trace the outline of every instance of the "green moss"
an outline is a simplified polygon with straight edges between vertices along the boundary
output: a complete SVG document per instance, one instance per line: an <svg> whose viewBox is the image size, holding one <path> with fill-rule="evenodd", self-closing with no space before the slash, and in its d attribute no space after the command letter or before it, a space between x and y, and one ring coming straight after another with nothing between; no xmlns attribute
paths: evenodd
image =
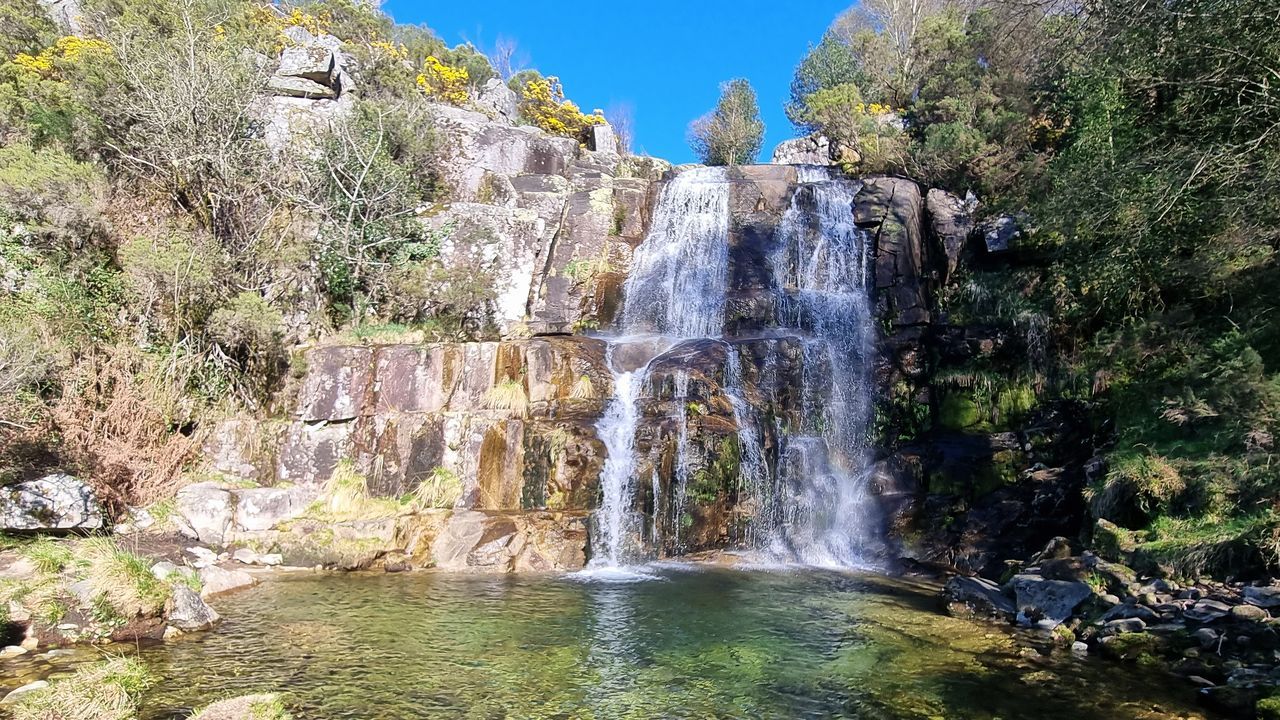
<svg viewBox="0 0 1280 720"><path fill-rule="evenodd" d="M1161 646L1159 639L1153 635L1143 632L1137 633L1126 633L1117 635L1102 645L1104 654L1117 659L1132 661L1139 661L1145 656L1153 656L1157 654Z"/></svg>
<svg viewBox="0 0 1280 720"><path fill-rule="evenodd" d="M1256 716L1258 720L1280 720L1280 696L1271 696L1259 700L1255 707Z"/></svg>
<svg viewBox="0 0 1280 720"><path fill-rule="evenodd" d="M961 430L972 427L978 424L980 417L977 405L970 397L949 391L943 397L939 406L938 421L941 427L951 430Z"/></svg>

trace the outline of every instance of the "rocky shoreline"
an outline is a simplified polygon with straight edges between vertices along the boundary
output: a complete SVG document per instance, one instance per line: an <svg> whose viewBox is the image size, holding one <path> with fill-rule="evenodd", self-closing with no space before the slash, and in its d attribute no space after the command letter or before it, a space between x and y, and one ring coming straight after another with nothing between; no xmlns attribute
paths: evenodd
<svg viewBox="0 0 1280 720"><path fill-rule="evenodd" d="M955 575L946 582L942 595L945 608L950 614L1005 623L1038 631L1040 638L1050 637L1046 652L1067 651L1082 655L1096 653L1114 660L1161 667L1199 687L1198 698L1206 707L1238 717L1280 718L1280 618L1272 614L1280 605L1280 581L1272 580L1257 584L1199 579L1184 582L1142 575L1127 566L1089 551L1074 554L1066 538L1054 538L1043 551L1024 563L1011 565L1003 583L976 576Z"/></svg>

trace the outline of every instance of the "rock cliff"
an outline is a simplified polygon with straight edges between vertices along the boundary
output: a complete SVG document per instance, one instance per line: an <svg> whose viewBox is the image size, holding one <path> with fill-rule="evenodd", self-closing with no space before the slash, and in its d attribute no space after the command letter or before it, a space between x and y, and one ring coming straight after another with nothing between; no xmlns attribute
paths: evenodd
<svg viewBox="0 0 1280 720"><path fill-rule="evenodd" d="M649 158L618 157L604 138L598 151L509 122L495 100L493 116L441 106L434 119L451 152L443 170L450 198L426 212L429 224L490 235L487 260L502 268L494 319L505 340L457 344L317 346L302 353L293 411L288 418L232 418L222 424L205 447L211 470L268 486L289 485L318 495L343 458L351 461L376 497L402 497L440 472L459 480L457 502L410 530L393 522L378 553L416 551L418 563L458 568L577 567L589 556L587 521L598 503L605 450L595 428L613 391L605 341L587 335L615 324L633 250L646 236L660 189L683 170ZM1080 454L1089 455L1066 410L1019 428L948 424L937 375L1000 346L1001 338L988 327L953 327L938 307L939 287L971 253L968 204L901 178L862 178L846 212L868 241L873 310L878 321L872 374L876 404L870 486L878 509L875 533L892 541L880 551L988 569L1006 554L1004 544L1036 545L1076 520ZM637 507L648 520L645 535L661 555L745 544L761 498L744 491L742 452L757 452L769 469L788 461L779 452L782 428L798 423L805 398L804 377L832 371L805 351L803 338L778 331L797 291L773 273L789 208L817 202L802 181L808 166L766 165L729 168L729 226L723 340L697 340L668 345L641 342L616 345L613 364L649 367L649 379L638 401L643 417L636 436ZM742 447L734 402L745 401L762 419L758 449ZM549 532L559 550L521 561L522 546L544 543Z"/></svg>

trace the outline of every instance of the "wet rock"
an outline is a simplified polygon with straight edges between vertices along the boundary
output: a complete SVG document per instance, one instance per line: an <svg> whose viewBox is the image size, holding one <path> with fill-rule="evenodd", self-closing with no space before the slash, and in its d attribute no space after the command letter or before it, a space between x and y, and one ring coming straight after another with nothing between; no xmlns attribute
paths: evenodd
<svg viewBox="0 0 1280 720"><path fill-rule="evenodd" d="M0 659L5 659L22 655L27 654L28 650L20 646L9 645L0 649Z"/></svg>
<svg viewBox="0 0 1280 720"><path fill-rule="evenodd" d="M0 704L9 704L15 702L24 695L34 691L41 690L49 686L49 682L44 680L37 680L21 686L6 694L2 701L0 699Z"/></svg>
<svg viewBox="0 0 1280 720"><path fill-rule="evenodd" d="M944 588L944 596L949 602L960 603L976 614L1002 617L1006 619L1012 618L1016 611L1013 601L1005 595L999 585L980 577L955 576L948 581Z"/></svg>
<svg viewBox="0 0 1280 720"><path fill-rule="evenodd" d="M1014 577L1009 584L1015 594L1019 621L1045 629L1053 628L1070 618L1076 608L1087 598L1093 595L1092 588L1083 582L1048 580L1036 575L1022 574Z"/></svg>
<svg viewBox="0 0 1280 720"><path fill-rule="evenodd" d="M1138 618L1126 618L1108 621L1104 625L1103 633L1110 634L1133 633L1145 631L1147 627L1145 622Z"/></svg>
<svg viewBox="0 0 1280 720"><path fill-rule="evenodd" d="M1219 634L1210 628L1200 628L1192 633L1192 638L1196 640L1202 648L1207 649L1217 645L1219 641Z"/></svg>
<svg viewBox="0 0 1280 720"><path fill-rule="evenodd" d="M1245 604L1232 607L1230 611L1231 619L1238 621L1257 622L1261 622L1270 619L1268 612L1260 607L1249 604Z"/></svg>
<svg viewBox="0 0 1280 720"><path fill-rule="evenodd" d="M1269 586L1253 586L1245 587L1242 592L1243 599L1248 604L1262 608L1273 608L1280 607L1280 586L1273 585Z"/></svg>
<svg viewBox="0 0 1280 720"><path fill-rule="evenodd" d="M1151 609L1143 605L1126 603L1117 605L1106 612L1101 619L1105 622L1116 620L1136 619L1146 623L1154 623L1160 621L1160 616Z"/></svg>
<svg viewBox="0 0 1280 720"><path fill-rule="evenodd" d="M55 473L37 479L0 488L0 530L59 530L70 529L95 530L104 527L105 517L101 506L92 488L74 476L63 473Z"/></svg>
<svg viewBox="0 0 1280 720"><path fill-rule="evenodd" d="M200 570L199 575L202 584L201 597L208 598L218 594L246 587L252 586L256 581L253 576L241 570L227 570L214 565Z"/></svg>
<svg viewBox="0 0 1280 720"><path fill-rule="evenodd" d="M1210 623L1226 616L1231 612L1231 606L1219 601L1208 599L1198 601L1193 607L1184 610L1184 617L1195 622Z"/></svg>
<svg viewBox="0 0 1280 720"><path fill-rule="evenodd" d="M206 630L212 627L221 619L218 613L205 603L199 595L184 584L175 584L172 589L172 594L166 614L166 621L172 626L184 632L190 632Z"/></svg>
<svg viewBox="0 0 1280 720"><path fill-rule="evenodd" d="M1091 569L1082 558L1065 557L1065 558L1044 560L1040 564L1040 575L1046 579L1066 581L1082 581L1090 575Z"/></svg>

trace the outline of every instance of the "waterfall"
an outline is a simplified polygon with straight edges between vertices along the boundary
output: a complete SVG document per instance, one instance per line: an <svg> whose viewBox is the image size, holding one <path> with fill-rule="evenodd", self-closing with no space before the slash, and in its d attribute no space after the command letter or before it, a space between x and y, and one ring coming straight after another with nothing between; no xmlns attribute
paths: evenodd
<svg viewBox="0 0 1280 720"><path fill-rule="evenodd" d="M606 357L614 377L615 392L596 428L608 452L601 478L602 503L592 522L593 567L618 567L642 558L645 518L637 509L636 435L653 356L639 367L634 356L620 367L614 360L615 349L662 335L668 348L676 341L697 338L721 339L725 352L721 392L731 405L738 447L738 504L751 514L744 541L773 561L842 566L858 564L865 549L875 542L876 524L867 488L868 449L866 440L871 408L870 363L874 330L869 294L870 244L868 234L854 224L853 201L862 186L822 168L798 167L799 182L764 258L773 280L777 332L771 344L762 366L743 367L755 356L747 345L722 339L729 279L730 183L723 168L698 168L682 172L662 189L647 238L635 250L625 290L619 334L611 338ZM680 520L687 509L691 455L687 406L689 374L673 371L676 460L666 501L672 518L674 550L686 548ZM777 337L798 345L801 361L798 421L765 416L759 403L777 404L778 364ZM651 477L654 513L648 532L658 541L661 482L656 467Z"/></svg>
<svg viewBox="0 0 1280 720"><path fill-rule="evenodd" d="M634 510L636 462L634 444L639 415L637 401L648 376L648 364L638 369L622 371L613 363L613 350L628 337L643 333L655 333L673 338L718 337L722 330L728 257L729 219L729 188L723 168L704 167L684 171L664 187L656 207L650 231L633 255L631 271L626 282L620 337L612 339L606 356L614 381L615 392L596 428L606 447L606 459L601 478L602 501L593 526L593 547L603 550L592 558L593 567L619 567L636 559L640 524ZM683 505L683 494L674 505Z"/></svg>
<svg viewBox="0 0 1280 720"><path fill-rule="evenodd" d="M722 331L728 260L729 221L729 187L723 167L700 167L683 172L664 187L656 208L649 234L635 252L626 284L622 321L622 334L650 332L678 338L718 337Z"/></svg>
<svg viewBox="0 0 1280 720"><path fill-rule="evenodd" d="M867 494L867 432L871 409L870 367L874 331L869 292L870 238L854 223L852 206L861 185L855 181L833 178L825 168L800 168L800 183L778 227L774 254L770 260L779 293L779 325L802 329L803 374L801 427L784 439L778 457L775 496L769 498L779 511L757 514L753 529L774 558L822 565L858 564L862 551L875 540L874 512Z"/></svg>
<svg viewBox="0 0 1280 720"><path fill-rule="evenodd" d="M593 529L594 538L593 547L603 550L592 559L593 566L618 567L626 564L635 558L639 525L632 503L635 492L635 463L634 440L639 417L637 402L646 374L643 368L639 370L614 373L614 395L597 426L597 431L608 451L601 477L602 500ZM607 358L612 366L612 344L607 351Z"/></svg>

